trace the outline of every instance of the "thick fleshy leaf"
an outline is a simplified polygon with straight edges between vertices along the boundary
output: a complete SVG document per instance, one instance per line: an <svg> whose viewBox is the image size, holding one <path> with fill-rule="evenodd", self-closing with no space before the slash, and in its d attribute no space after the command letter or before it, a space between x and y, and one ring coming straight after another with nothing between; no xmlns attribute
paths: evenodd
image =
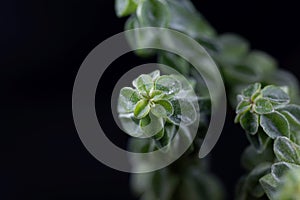
<svg viewBox="0 0 300 200"><path fill-rule="evenodd" d="M277 86L269 85L271 86L267 86L261 90L262 94L262 96L266 99L270 100L273 104L277 105L278 104L285 104L289 103L290 99L287 93L283 91L280 87L275 87Z"/></svg>
<svg viewBox="0 0 300 200"><path fill-rule="evenodd" d="M152 89L153 89L154 85L154 83L150 75L144 74L142 75L141 75L133 82L134 86L138 89L141 94L144 95L149 94Z"/></svg>
<svg viewBox="0 0 300 200"><path fill-rule="evenodd" d="M137 8L137 0L116 0L115 3L115 7L116 13L118 17L123 17L129 15L134 12Z"/></svg>
<svg viewBox="0 0 300 200"><path fill-rule="evenodd" d="M168 24L170 19L170 13L168 7L164 1L160 0L161 1L155 0L148 0L146 1L141 1L138 6L137 11L137 17L142 27L167 27Z"/></svg>
<svg viewBox="0 0 300 200"><path fill-rule="evenodd" d="M160 75L160 71L158 70L156 70L148 74L151 76L151 77L154 82Z"/></svg>
<svg viewBox="0 0 300 200"><path fill-rule="evenodd" d="M300 166L295 164L284 162L279 162L274 164L273 164L271 168L271 173L274 178L279 181L282 180L282 179L287 172L291 170L295 170L300 169Z"/></svg>
<svg viewBox="0 0 300 200"><path fill-rule="evenodd" d="M236 115L234 121L234 123L240 123L240 120L241 116L245 113L240 113Z"/></svg>
<svg viewBox="0 0 300 200"><path fill-rule="evenodd" d="M128 114L120 114L119 117L123 129L122 130L129 135L135 137L139 137L143 136L144 133L143 132L140 128L138 121L134 118L132 113Z"/></svg>
<svg viewBox="0 0 300 200"><path fill-rule="evenodd" d="M276 111L275 112L261 116L260 120L260 124L263 129L267 135L273 139L274 139L279 136L285 136L289 137L290 135L290 129L289 124L285 116L280 113Z"/></svg>
<svg viewBox="0 0 300 200"><path fill-rule="evenodd" d="M133 89L129 87L125 87L121 89L118 101L118 112L120 113L124 113L133 112L135 106L138 101L140 100L139 97L138 93Z"/></svg>
<svg viewBox="0 0 300 200"><path fill-rule="evenodd" d="M298 200L300 196L300 191L299 187L300 183L300 169L296 169L298 170L289 170L283 178L282 184L281 185L277 192L276 200Z"/></svg>
<svg viewBox="0 0 300 200"><path fill-rule="evenodd" d="M276 73L272 73L270 77L269 77L267 81L271 84L277 85L280 86L287 86L289 89L288 93L292 101L293 102L297 102L299 99L299 83L297 79L294 74L285 70L279 69L278 70L277 68Z"/></svg>
<svg viewBox="0 0 300 200"><path fill-rule="evenodd" d="M261 88L261 84L259 83L255 83L251 85L246 88L242 91L242 95L246 97L251 98L252 96L253 95L258 92L259 92Z"/></svg>
<svg viewBox="0 0 300 200"><path fill-rule="evenodd" d="M251 104L250 102L246 100L242 100L238 105L236 109L236 112L237 114L242 113L250 109L251 105Z"/></svg>
<svg viewBox="0 0 300 200"><path fill-rule="evenodd" d="M269 198L270 199L275 199L276 193L280 184L271 174L268 174L266 175L259 180L266 194Z"/></svg>
<svg viewBox="0 0 300 200"><path fill-rule="evenodd" d="M155 88L156 90L160 90L165 92L165 94L170 96L174 95L180 91L182 87L180 82L171 76L165 75L158 77L157 80L155 82Z"/></svg>
<svg viewBox="0 0 300 200"><path fill-rule="evenodd" d="M136 105L134 109L134 116L139 119L143 118L148 114L150 110L150 106L148 100L143 99L139 101Z"/></svg>
<svg viewBox="0 0 300 200"><path fill-rule="evenodd" d="M288 105L287 105L280 109L279 110L288 120L291 126L291 129L298 130L300 129L300 106L292 104Z"/></svg>
<svg viewBox="0 0 300 200"><path fill-rule="evenodd" d="M177 128L174 124L166 123L164 127L164 133L163 137L159 140L156 140L155 142L156 146L160 149L165 146L169 144L170 144L171 140L173 139L177 132Z"/></svg>
<svg viewBox="0 0 300 200"><path fill-rule="evenodd" d="M278 160L281 161L292 163L300 165L300 146L292 142L292 141L285 137L279 137L275 140L274 145L274 152Z"/></svg>
<svg viewBox="0 0 300 200"><path fill-rule="evenodd" d="M254 105L253 108L256 113L261 114L266 114L274 112L274 109L272 104L269 100L262 98L260 98L256 100Z"/></svg>
<svg viewBox="0 0 300 200"><path fill-rule="evenodd" d="M158 134L162 134L164 133L160 131L162 130L164 126L164 122L162 118L159 118L155 116L150 112L149 115L148 115L140 120L140 124L141 129L145 134L145 135L149 137L154 136Z"/></svg>
<svg viewBox="0 0 300 200"><path fill-rule="evenodd" d="M240 118L240 122L243 129L248 133L252 135L256 134L258 130L259 124L259 116L256 114L249 111L246 111Z"/></svg>
<svg viewBox="0 0 300 200"><path fill-rule="evenodd" d="M173 114L173 107L171 103L169 101L165 100L157 100L159 101L155 101L155 105L152 107L151 108L151 112L158 117L162 117L165 118Z"/></svg>
<svg viewBox="0 0 300 200"><path fill-rule="evenodd" d="M162 91L158 90L151 90L149 95L152 100L155 101L162 99L166 98L165 97L165 95Z"/></svg>
<svg viewBox="0 0 300 200"><path fill-rule="evenodd" d="M169 118L169 120L173 123L177 125L181 124L186 126L192 124L197 118L197 114L196 110L194 106L191 102L177 99L178 100L172 100L171 103L173 107L174 112L173 113Z"/></svg>

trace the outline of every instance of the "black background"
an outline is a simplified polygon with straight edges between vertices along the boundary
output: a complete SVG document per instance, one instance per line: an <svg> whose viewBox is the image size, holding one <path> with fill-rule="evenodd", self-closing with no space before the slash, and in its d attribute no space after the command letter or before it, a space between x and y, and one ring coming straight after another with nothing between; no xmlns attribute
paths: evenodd
<svg viewBox="0 0 300 200"><path fill-rule="evenodd" d="M133 199L129 189L128 182L129 174L110 169L93 158L87 151L80 141L73 124L71 105L72 99L72 87L78 69L83 60L94 47L107 38L122 31L125 19L118 19L114 13L114 1L110 0L65 1L45 0L20 1L0 1L0 42L1 49L0 54L2 103L1 110L1 150L2 154L0 164L0 200L22 199ZM300 52L299 25L300 13L297 5L291 1L239 1L194 0L198 9L216 29L219 33L228 32L238 33L248 39L254 49L259 49L267 52L278 59L281 67L290 70L299 78ZM211 154L213 171L221 178L229 193L228 199L232 199L234 185L236 180L243 172L240 166L239 156L247 142L243 133L238 126L232 124L233 116L231 112L227 119L227 124L221 137L214 150ZM101 102L109 102L110 94L114 81L131 67L144 62L131 54L113 64L99 83L99 90L103 99L97 98ZM110 117L109 106L102 106L98 102L97 106L100 123L105 125L112 140L121 146L125 146L126 139L115 126Z"/></svg>

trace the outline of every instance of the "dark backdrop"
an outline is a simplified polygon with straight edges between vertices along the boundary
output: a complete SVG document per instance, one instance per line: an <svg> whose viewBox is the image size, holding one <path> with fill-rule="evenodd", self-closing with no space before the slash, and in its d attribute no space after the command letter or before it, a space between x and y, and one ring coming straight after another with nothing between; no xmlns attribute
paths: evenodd
<svg viewBox="0 0 300 200"><path fill-rule="evenodd" d="M0 200L29 199L133 199L130 193L128 183L129 174L116 171L105 166L96 160L89 154L80 141L73 124L71 105L71 96L73 83L81 62L94 47L107 38L122 31L125 20L116 18L112 0L88 0L84 1L74 0L70 1L40 0L16 1L2 1L0 7L0 33L1 49L0 53L2 105L1 114L1 137L0 188ZM250 41L253 48L265 51L277 58L281 66L291 71L299 77L300 53L299 25L300 13L296 4L290 1L237 1L195 0L197 7L203 14L220 33L227 32L239 33ZM247 143L243 132L236 126L232 124L233 117L231 113L227 119L228 122L220 139L212 154L212 167L225 184L229 193L233 193L234 183L243 172L239 163L239 155ZM99 102L107 103L114 81L131 67L144 62L130 54L111 65L100 82L98 91L101 95L101 99L97 96ZM124 147L126 143L126 136L122 135L112 122L108 104L102 105L98 103L97 107L100 123L105 125L112 140L119 145ZM109 84L103 85L104 81Z"/></svg>

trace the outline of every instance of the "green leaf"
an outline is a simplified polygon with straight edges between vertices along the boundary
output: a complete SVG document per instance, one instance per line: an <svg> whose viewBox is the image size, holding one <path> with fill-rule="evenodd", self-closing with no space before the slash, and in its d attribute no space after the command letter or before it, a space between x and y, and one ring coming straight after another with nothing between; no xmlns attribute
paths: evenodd
<svg viewBox="0 0 300 200"><path fill-rule="evenodd" d="M144 118L149 112L150 110L150 106L148 100L145 100L143 99L139 101L136 105L134 111L134 116L138 119Z"/></svg>
<svg viewBox="0 0 300 200"><path fill-rule="evenodd" d="M278 187L281 184L270 174L268 174L266 175L259 180L266 194L269 198L269 199L274 200L275 198Z"/></svg>
<svg viewBox="0 0 300 200"><path fill-rule="evenodd" d="M122 130L129 135L135 137L139 137L143 136L144 133L143 132L140 128L140 127L136 119L134 118L132 113L128 114L120 114L119 117L123 129Z"/></svg>
<svg viewBox="0 0 300 200"><path fill-rule="evenodd" d="M157 147L160 149L165 146L169 144L170 144L171 140L173 139L177 132L177 128L174 124L168 123L166 123L164 127L164 133L163 137L159 140L156 140L155 142Z"/></svg>
<svg viewBox="0 0 300 200"><path fill-rule="evenodd" d="M129 15L134 12L136 11L137 7L137 1L135 0L116 0L115 3L115 9L118 17L123 17Z"/></svg>
<svg viewBox="0 0 300 200"><path fill-rule="evenodd" d="M159 140L162 138L163 138L164 134L164 129L164 128L160 130L162 131L159 131L155 136L154 134L154 139Z"/></svg>
<svg viewBox="0 0 300 200"><path fill-rule="evenodd" d="M139 96L137 92L133 89L129 87L125 87L121 89L118 101L118 112L120 113L124 113L133 112L134 108L136 104L139 100Z"/></svg>
<svg viewBox="0 0 300 200"><path fill-rule="evenodd" d="M296 169L298 170L289 170L286 175L285 175L281 184L279 188L278 189L276 200L298 200L300 195L300 169Z"/></svg>
<svg viewBox="0 0 300 200"><path fill-rule="evenodd" d="M272 104L269 100L262 98L260 98L256 100L253 108L256 113L261 114L266 114L274 112L274 109Z"/></svg>
<svg viewBox="0 0 300 200"><path fill-rule="evenodd" d="M240 113L238 114L237 114L234 120L234 123L239 123L240 121L241 116L245 113Z"/></svg>
<svg viewBox="0 0 300 200"><path fill-rule="evenodd" d="M238 105L236 109L236 112L237 114L242 113L249 110L251 106L251 103L248 101L242 100Z"/></svg>
<svg viewBox="0 0 300 200"><path fill-rule="evenodd" d="M149 95L152 100L155 101L162 99L166 98L165 97L165 95L162 91L158 90L152 90Z"/></svg>
<svg viewBox="0 0 300 200"><path fill-rule="evenodd" d="M258 92L259 92L261 88L261 84L259 83L256 83L252 84L246 88L242 91L242 95L246 97L251 98L252 96L253 95Z"/></svg>
<svg viewBox="0 0 300 200"><path fill-rule="evenodd" d="M161 76L155 81L155 88L156 90L160 90L164 92L165 92L166 95L170 96L174 95L180 91L182 87L180 82L171 76L165 75Z"/></svg>
<svg viewBox="0 0 300 200"><path fill-rule="evenodd" d="M163 131L161 132L164 126L164 122L162 118L158 117L157 117L150 112L149 115L148 115L141 119L139 124L141 129L145 134L144 135L148 137L154 136L157 135L163 134Z"/></svg>
<svg viewBox="0 0 300 200"><path fill-rule="evenodd" d="M247 111L241 116L240 121L242 128L248 133L252 135L256 134L258 130L259 123L259 119L258 115L249 111Z"/></svg>
<svg viewBox="0 0 300 200"><path fill-rule="evenodd" d="M300 146L294 143L287 138L285 137L279 137L275 140L274 145L274 152L278 160L281 161L292 163L300 165Z"/></svg>
<svg viewBox="0 0 300 200"><path fill-rule="evenodd" d="M296 77L291 73L287 71L281 69L277 69L275 73L270 74L270 76L268 78L266 77L269 84L272 84L280 86L287 86L289 89L288 93L290 97L292 102L298 102L299 100L299 83Z"/></svg>
<svg viewBox="0 0 300 200"><path fill-rule="evenodd" d="M151 112L158 117L162 117L165 118L173 114L173 107L171 103L169 101L165 100L157 100L159 101L155 101L155 103L153 107L151 108Z"/></svg>
<svg viewBox="0 0 300 200"><path fill-rule="evenodd" d="M260 124L263 129L267 135L273 139L274 139L279 136L285 136L289 137L290 135L290 128L287 120L283 115L276 111L275 112L261 116L260 120Z"/></svg>
<svg viewBox="0 0 300 200"><path fill-rule="evenodd" d="M292 104L288 105L287 105L282 108L278 109L278 111L282 113L288 120L291 126L291 130L293 126L294 131L295 130L299 130L300 128L300 106Z"/></svg>
<svg viewBox="0 0 300 200"><path fill-rule="evenodd" d="M286 93L279 87L275 87L277 86L269 85L271 86L266 86L266 87L262 89L262 96L270 101L275 105L282 104L288 104L290 100L290 99L287 93Z"/></svg>
<svg viewBox="0 0 300 200"><path fill-rule="evenodd" d="M158 70L156 70L148 74L151 76L151 77L154 82L160 75L160 71Z"/></svg>
<svg viewBox="0 0 300 200"><path fill-rule="evenodd" d="M148 0L144 1L141 1L138 6L137 11L137 17L142 27L167 27L170 19L170 15L168 7L166 3L162 0Z"/></svg>
<svg viewBox="0 0 300 200"><path fill-rule="evenodd" d="M174 112L173 113L169 118L169 120L173 123L177 125L182 125L187 126L193 123L197 118L197 114L196 110L194 106L191 102L181 99L176 99L170 101L173 107Z"/></svg>
<svg viewBox="0 0 300 200"><path fill-rule="evenodd" d="M279 162L274 164L273 164L271 168L271 173L274 178L279 181L282 180L282 179L287 172L291 170L295 170L300 169L300 166L295 164L284 162Z"/></svg>
<svg viewBox="0 0 300 200"><path fill-rule="evenodd" d="M133 84L138 90L142 95L146 95L150 93L150 92L153 88L154 87L154 83L150 75L149 75L144 74L140 75L137 79L133 81Z"/></svg>

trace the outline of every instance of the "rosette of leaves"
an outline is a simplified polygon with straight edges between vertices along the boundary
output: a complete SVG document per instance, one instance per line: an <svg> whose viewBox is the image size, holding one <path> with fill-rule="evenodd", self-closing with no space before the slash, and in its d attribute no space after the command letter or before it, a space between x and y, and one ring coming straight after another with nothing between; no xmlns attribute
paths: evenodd
<svg viewBox="0 0 300 200"><path fill-rule="evenodd" d="M119 97L118 106L119 117L125 132L134 137L145 138L152 138L159 142L160 146L168 144L176 132L176 126L189 126L196 120L197 112L192 102L194 97L190 87L187 84L180 76L174 75L160 75L160 71L156 70L149 74L143 74L136 78L132 83L135 88L125 87L121 89Z"/></svg>
<svg viewBox="0 0 300 200"><path fill-rule="evenodd" d="M250 141L260 152L264 150L270 139L274 139L279 136L285 136L290 137L290 124L286 116L280 111L287 108L288 104L290 100L289 96L286 91L287 89L271 85L261 88L261 83L256 83L249 86L243 90L241 95L238 96L239 103L238 104L236 110L237 115L235 119L235 123L240 123L242 127L246 132L247 136Z"/></svg>
<svg viewBox="0 0 300 200"><path fill-rule="evenodd" d="M271 199L277 200L275 194L281 184L284 173L298 167L299 163L298 157L300 156L299 151L300 111L300 106L293 104L289 104L289 97L287 93L287 88L277 87L272 85L262 88L260 83L256 83L249 86L243 90L241 95L238 95L239 103L236 110L237 114L235 121L240 123L252 145L245 150L242 157L242 164L250 172L240 180L238 191L237 199L243 200L252 199L263 199L265 194Z"/></svg>

